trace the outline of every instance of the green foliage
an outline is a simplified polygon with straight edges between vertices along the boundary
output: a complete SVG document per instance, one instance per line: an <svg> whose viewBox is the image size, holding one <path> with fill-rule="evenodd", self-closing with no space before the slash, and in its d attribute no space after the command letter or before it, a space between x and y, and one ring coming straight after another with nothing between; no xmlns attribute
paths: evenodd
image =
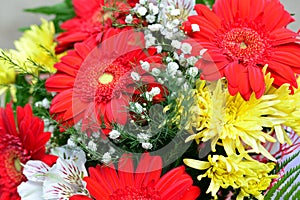
<svg viewBox="0 0 300 200"><path fill-rule="evenodd" d="M199 4L203 4L210 7L211 9L213 5L214 5L215 1L216 0L196 0L196 3Z"/></svg>
<svg viewBox="0 0 300 200"><path fill-rule="evenodd" d="M74 17L75 15L75 14L71 0L64 0L64 2L56 4L52 6L47 6L39 7L35 8L25 9L26 12L37 13L48 15L54 15L55 17L53 20L55 27L57 33L62 32L59 25L63 22Z"/></svg>
<svg viewBox="0 0 300 200"><path fill-rule="evenodd" d="M296 158L299 156L300 152L300 151L296 153L291 156L287 159L280 163L277 164L279 165L277 165L272 173L273 174L278 174L280 170L282 170L287 164L291 162Z"/></svg>
<svg viewBox="0 0 300 200"><path fill-rule="evenodd" d="M265 196L265 198L266 200L273 199L291 199L291 195L292 196L296 198L292 198L292 199L296 199L300 189L300 185L299 183L295 183L296 178L297 179L300 173L300 165L299 165L286 172L284 176L280 178L278 182L269 190ZM296 154L299 155L299 154L300 153ZM293 185L294 182L295 184Z"/></svg>

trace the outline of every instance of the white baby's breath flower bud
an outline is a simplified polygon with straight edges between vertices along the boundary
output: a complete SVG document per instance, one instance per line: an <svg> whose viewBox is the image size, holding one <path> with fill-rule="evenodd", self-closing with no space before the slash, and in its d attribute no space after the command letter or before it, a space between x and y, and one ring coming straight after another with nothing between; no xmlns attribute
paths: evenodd
<svg viewBox="0 0 300 200"><path fill-rule="evenodd" d="M175 75L178 69L179 69L179 65L175 62L170 62L169 64L168 62L167 69L167 73L171 76Z"/></svg>
<svg viewBox="0 0 300 200"><path fill-rule="evenodd" d="M138 134L137 135L137 139L140 143L145 142L147 142L151 137L151 135L150 134L140 133Z"/></svg>
<svg viewBox="0 0 300 200"><path fill-rule="evenodd" d="M161 91L159 87L155 87L151 88L151 91L149 93L154 96L160 94Z"/></svg>
<svg viewBox="0 0 300 200"><path fill-rule="evenodd" d="M157 80L160 84L164 84L164 82L161 78L157 78L159 79Z"/></svg>
<svg viewBox="0 0 300 200"><path fill-rule="evenodd" d="M139 4L144 5L146 4L147 0L139 0Z"/></svg>
<svg viewBox="0 0 300 200"><path fill-rule="evenodd" d="M183 72L179 70L177 70L176 75L179 77L183 76Z"/></svg>
<svg viewBox="0 0 300 200"><path fill-rule="evenodd" d="M146 18L147 22L152 23L154 23L156 19L157 18L153 15L147 15Z"/></svg>
<svg viewBox="0 0 300 200"><path fill-rule="evenodd" d="M139 81L141 77L140 76L137 72L131 72L131 78L135 81Z"/></svg>
<svg viewBox="0 0 300 200"><path fill-rule="evenodd" d="M109 148L109 151L108 151L111 155L115 153L116 152L115 147L114 149L111 145Z"/></svg>
<svg viewBox="0 0 300 200"><path fill-rule="evenodd" d="M90 149L92 151L96 151L97 149L97 147L96 142L95 144L92 140L90 141L89 141L87 146L89 150Z"/></svg>
<svg viewBox="0 0 300 200"><path fill-rule="evenodd" d="M166 60L167 63L172 62L174 60L170 57L167 57Z"/></svg>
<svg viewBox="0 0 300 200"><path fill-rule="evenodd" d="M104 153L104 155L102 157L101 161L106 164L109 164L110 163L112 158L110 153L108 152Z"/></svg>
<svg viewBox="0 0 300 200"><path fill-rule="evenodd" d="M153 15L157 15L159 13L159 9L158 6L154 5L153 3L149 3L149 9L150 11Z"/></svg>
<svg viewBox="0 0 300 200"><path fill-rule="evenodd" d="M156 38L154 37L153 36L151 33L145 35L146 44L146 48L150 48L148 47L155 45Z"/></svg>
<svg viewBox="0 0 300 200"><path fill-rule="evenodd" d="M156 46L157 52L158 53L160 54L162 51L162 46Z"/></svg>
<svg viewBox="0 0 300 200"><path fill-rule="evenodd" d="M147 142L143 143L142 142L142 147L147 150L154 148L153 147L153 145L151 143Z"/></svg>
<svg viewBox="0 0 300 200"><path fill-rule="evenodd" d="M157 68L153 68L152 71L152 75L155 76L156 76L160 75L161 71Z"/></svg>
<svg viewBox="0 0 300 200"><path fill-rule="evenodd" d="M198 60L196 57L192 56L186 59L188 64L193 66L194 65L195 65Z"/></svg>
<svg viewBox="0 0 300 200"><path fill-rule="evenodd" d="M201 49L199 53L201 57L206 53L207 49Z"/></svg>
<svg viewBox="0 0 300 200"><path fill-rule="evenodd" d="M100 137L100 133L98 132L93 132L92 135L93 138L98 139Z"/></svg>
<svg viewBox="0 0 300 200"><path fill-rule="evenodd" d="M125 22L129 24L132 23L133 19L132 15L130 14L126 16L125 21Z"/></svg>
<svg viewBox="0 0 300 200"><path fill-rule="evenodd" d="M147 8L143 7L145 6L141 6L137 9L137 13L141 16L145 16L147 12Z"/></svg>
<svg viewBox="0 0 300 200"><path fill-rule="evenodd" d="M149 62L145 61L146 62L140 61L141 66L143 70L148 71L150 70L150 66Z"/></svg>
<svg viewBox="0 0 300 200"><path fill-rule="evenodd" d="M153 100L153 96L148 92L143 93L145 94L145 97L147 101L152 101Z"/></svg>
<svg viewBox="0 0 300 200"><path fill-rule="evenodd" d="M42 101L42 106L47 109L51 108L50 107L50 101L46 98L45 97Z"/></svg>
<svg viewBox="0 0 300 200"><path fill-rule="evenodd" d="M191 54L192 48L192 46L188 43L182 43L181 50L184 54Z"/></svg>
<svg viewBox="0 0 300 200"><path fill-rule="evenodd" d="M138 114L141 114L143 112L143 108L142 105L137 102L130 102L129 105L130 105L130 109L134 112Z"/></svg>
<svg viewBox="0 0 300 200"><path fill-rule="evenodd" d="M148 25L148 28L149 30L154 32L155 31L159 31L162 27L162 25L160 24L151 24L153 25Z"/></svg>
<svg viewBox="0 0 300 200"><path fill-rule="evenodd" d="M172 40L171 45L172 46L177 49L180 49L182 44L180 41L176 40Z"/></svg>
<svg viewBox="0 0 300 200"><path fill-rule="evenodd" d="M176 83L177 81L177 85L180 85L184 83L185 79L184 79L180 77L181 78L177 78Z"/></svg>
<svg viewBox="0 0 300 200"><path fill-rule="evenodd" d="M42 102L40 101L36 102L35 102L34 106L35 104L35 107L42 107Z"/></svg>
<svg viewBox="0 0 300 200"><path fill-rule="evenodd" d="M173 58L176 60L179 60L179 56L175 51L173 54Z"/></svg>
<svg viewBox="0 0 300 200"><path fill-rule="evenodd" d="M74 147L77 146L75 142L73 142L75 141L71 139L73 138L69 138L67 141L67 145L70 146Z"/></svg>
<svg viewBox="0 0 300 200"><path fill-rule="evenodd" d="M112 130L109 134L109 138L114 139L116 139L120 137L121 133L120 132L116 130Z"/></svg>
<svg viewBox="0 0 300 200"><path fill-rule="evenodd" d="M200 28L198 24L192 24L191 27L193 32L197 32L200 31Z"/></svg>
<svg viewBox="0 0 300 200"><path fill-rule="evenodd" d="M196 77L199 71L197 67L192 67L187 70L187 74L191 76L192 77Z"/></svg>

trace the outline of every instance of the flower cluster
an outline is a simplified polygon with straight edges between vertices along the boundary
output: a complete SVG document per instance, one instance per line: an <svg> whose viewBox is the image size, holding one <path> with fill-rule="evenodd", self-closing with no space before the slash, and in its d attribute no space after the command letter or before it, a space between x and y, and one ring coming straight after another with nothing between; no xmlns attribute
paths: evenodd
<svg viewBox="0 0 300 200"><path fill-rule="evenodd" d="M0 108L0 199L28 199L114 200L143 199L147 200L242 199L263 199L273 195L283 182L289 178L288 182L277 195L283 198L296 196L299 184L293 185L288 193L286 189L299 173L299 165L285 175L283 171L287 163L300 153L281 163L283 156L299 150L300 144L300 77L300 34L286 28L294 19L278 0L225 0L205 1L183 0L66 0L58 5L28 10L36 13L49 14L54 17L51 21L41 20L41 25L33 25L26 29L20 39L15 42L15 49L0 50L0 105L7 108Z"/></svg>

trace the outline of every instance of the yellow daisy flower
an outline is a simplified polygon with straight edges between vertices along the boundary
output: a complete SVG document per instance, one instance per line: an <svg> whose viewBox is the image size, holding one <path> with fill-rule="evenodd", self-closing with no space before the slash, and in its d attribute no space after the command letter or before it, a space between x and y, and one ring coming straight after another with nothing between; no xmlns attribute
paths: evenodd
<svg viewBox="0 0 300 200"><path fill-rule="evenodd" d="M207 193L211 193L213 197L217 198L216 194L219 191L220 187L225 189L230 186L236 189L239 188L241 189L237 199L240 200L253 194L257 199L263 199L261 192L267 189L273 179L279 177L276 175L267 175L274 168L275 164L271 163L264 164L254 160L253 159L247 160L241 155L232 154L231 156L226 157L219 155L208 156L208 161L202 161L191 159L185 159L183 160L186 165L192 168L200 170L207 170L204 174L198 176L197 179L200 180L204 177L207 177L211 179L210 185L206 192Z"/></svg>
<svg viewBox="0 0 300 200"><path fill-rule="evenodd" d="M42 23L40 26L36 25L32 25L29 30L26 30L23 35L19 40L14 42L16 50L10 50L11 58L13 62L18 64L18 70L22 73L29 73L37 76L40 71L51 73L57 72L53 65L58 61L57 55L56 57L55 52L56 43L54 42L55 32L54 26L53 22L49 22L41 18Z"/></svg>
<svg viewBox="0 0 300 200"><path fill-rule="evenodd" d="M15 83L15 79L16 75L14 69L6 62L0 59L0 96L4 96L8 89L9 89L11 94L13 98L13 100L15 100L16 94L16 88L12 85ZM1 48L0 51L2 52Z"/></svg>

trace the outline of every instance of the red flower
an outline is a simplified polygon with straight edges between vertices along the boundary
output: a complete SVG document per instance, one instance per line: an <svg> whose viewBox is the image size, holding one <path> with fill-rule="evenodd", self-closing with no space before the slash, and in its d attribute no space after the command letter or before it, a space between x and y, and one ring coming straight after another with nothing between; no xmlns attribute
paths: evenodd
<svg viewBox="0 0 300 200"><path fill-rule="evenodd" d="M104 128L107 133L113 123L125 124L127 120L126 106L128 105L130 97L134 90L134 85L131 76L131 72L137 70L140 74L145 73L140 66L140 61L146 61L150 63L161 63L161 56L153 56L155 51L144 52L141 47L133 44L141 41L142 35L133 31L127 31L106 40L97 48L92 39L75 45L75 50L69 51L67 55L61 59L62 61L56 65L58 72L46 81L46 87L49 91L58 92L57 96L53 99L50 111L56 120L62 122L65 126L73 125L80 121L83 123L83 130L93 129L93 131Z"/></svg>
<svg viewBox="0 0 300 200"><path fill-rule="evenodd" d="M87 183L87 189L96 200L131 200L135 199L154 200L192 200L197 198L200 194L200 190L197 186L192 186L193 182L192 178L185 172L184 166L173 169L161 177L162 167L162 159L158 156L152 156L148 153L144 153L134 173L134 166L133 161L130 157L130 155L123 155L119 161L118 166L118 174L113 165L105 166L98 166L95 168L89 168L90 177L85 177L84 179ZM70 198L72 200L90 199L90 198L77 195Z"/></svg>
<svg viewBox="0 0 300 200"><path fill-rule="evenodd" d="M271 76L275 79L273 85L278 87L285 83L289 83L292 87L297 87L295 73L300 73L300 48L298 34L285 28L293 19L288 12L285 11L279 0L245 0L241 1L233 0L217 0L212 11L203 5L197 5L195 9L199 15L189 17L188 21L185 25L189 36L196 40L204 48L208 50L203 56L203 59L196 64L202 71L202 78L209 80L215 80L221 77L226 77L228 81L228 88L231 95L239 93L248 101L253 91L257 98L261 97L265 90L264 76L262 72L262 67L268 65L267 72L271 72ZM191 25L198 24L201 30L197 32L192 32Z"/></svg>
<svg viewBox="0 0 300 200"><path fill-rule="evenodd" d="M116 34L119 33L122 29L113 28L113 18L115 23L120 24L125 24L125 18L126 14L129 14L131 7L127 4L121 2L98 0L73 0L73 4L76 16L73 18L61 24L61 28L66 31L57 37L58 43L56 50L59 53L67 49L72 48L75 43L84 41L91 37L95 41L102 41L106 36L106 31L110 32L110 36L112 31ZM117 11L111 11L113 7ZM109 10L106 8L110 8Z"/></svg>
<svg viewBox="0 0 300 200"><path fill-rule="evenodd" d="M17 129L15 122L14 115L11 104L8 104L6 108L0 108L0 184L0 200L15 200L20 198L17 192L17 186L22 182L26 180L25 176L22 173L22 164L25 164L29 160L41 160L51 166L55 161L56 157L45 154L45 145L50 138L51 134L50 132L44 132L44 122L40 119L33 116L31 108L28 104L24 108L18 107L17 110Z"/></svg>

